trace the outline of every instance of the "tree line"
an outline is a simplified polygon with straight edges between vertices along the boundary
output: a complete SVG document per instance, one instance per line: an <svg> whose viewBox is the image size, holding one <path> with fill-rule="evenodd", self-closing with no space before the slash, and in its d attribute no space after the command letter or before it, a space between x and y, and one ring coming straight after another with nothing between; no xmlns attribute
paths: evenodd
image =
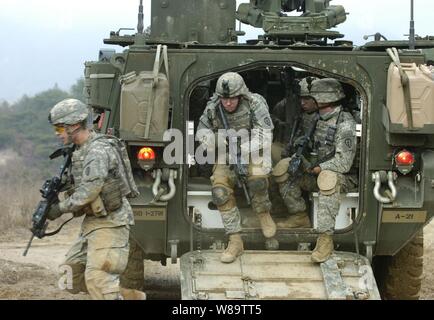
<svg viewBox="0 0 434 320"><path fill-rule="evenodd" d="M26 95L22 96L16 103L11 104L4 102L0 104L0 151L5 150L12 150L20 156L26 165L41 171L42 175L47 175L56 166L55 161L50 161L48 156L60 146L48 121L48 115L51 108L60 101L67 98L75 98L84 101L83 93L84 83L84 79L80 79L67 91L62 90L56 85L52 88L30 97Z"/></svg>

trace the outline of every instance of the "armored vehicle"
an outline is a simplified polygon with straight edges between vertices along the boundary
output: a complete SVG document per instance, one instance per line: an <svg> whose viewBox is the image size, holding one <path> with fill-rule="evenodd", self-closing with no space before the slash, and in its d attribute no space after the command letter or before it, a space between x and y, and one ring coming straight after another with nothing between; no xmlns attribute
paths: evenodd
<svg viewBox="0 0 434 320"><path fill-rule="evenodd" d="M142 0L140 2L137 32L131 35L114 32L103 43L123 47L125 51L101 50L99 61L85 62L85 93L89 107L93 110L96 130L118 136L126 142L141 196L131 200L136 220L128 270L123 280L127 285L141 287L143 283L143 259L175 263L180 260L182 299L377 299L413 299L419 297L423 259L423 228L434 216L434 82L431 67L434 49L434 39L411 36L409 41L389 41L377 33L374 40L358 47L333 28L346 20L347 14L341 5L331 5L329 0L252 0L237 7L235 0L152 0L150 33L144 32ZM357 121L358 150L353 170L358 174L358 187L342 196L334 237L336 252L326 263L315 265L310 262L309 253L318 235L316 230L318 193L307 193L312 228L278 228L274 241L266 241L255 218L247 204L242 190L236 190L237 202L242 214L242 235L247 252L231 264L222 264L217 258L227 241L220 216L211 196L212 165L197 164L195 153L199 142L194 139L199 118L213 93L218 77L229 70L241 74L250 90L265 96L271 112L276 103L284 98L294 102L298 99L296 85L299 80L308 76L336 78L342 85L346 95L345 105ZM244 33L237 29L237 21L262 29L264 34L243 44L237 40ZM286 115L296 112L297 103L287 104Z"/></svg>

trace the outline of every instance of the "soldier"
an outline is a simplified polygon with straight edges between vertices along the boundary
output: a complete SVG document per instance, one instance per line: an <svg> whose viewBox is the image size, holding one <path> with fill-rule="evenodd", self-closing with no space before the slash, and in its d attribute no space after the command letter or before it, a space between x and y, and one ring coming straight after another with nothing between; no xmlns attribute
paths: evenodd
<svg viewBox="0 0 434 320"><path fill-rule="evenodd" d="M252 93L248 89L242 77L237 73L230 72L224 74L218 79L215 93L208 103L199 121L198 130L198 139L209 149L215 147L215 132L224 128L217 111L218 105L222 105L230 128L238 131L242 129L248 130L254 136L253 132L261 134L271 133L273 126L265 99L261 95ZM219 209L226 232L229 236L229 242L228 246L221 256L221 262L230 263L243 253L243 243L240 235L241 229L241 219L234 195L235 174L229 165L219 163L214 166L213 173L211 177L213 201ZM247 178L247 187L252 200L252 208L259 218L263 233L266 238L272 238L276 231L276 226L270 215L271 204L268 195L268 176L271 170L271 159L265 159L261 164L256 164L249 160ZM249 152L254 149L254 145L258 145L257 137L253 137L250 146L241 145L241 149L252 147ZM208 134L200 136L200 132L208 132Z"/></svg>
<svg viewBox="0 0 434 320"><path fill-rule="evenodd" d="M277 141L273 142L272 149L272 160L274 166L283 158L289 157L293 152L293 143L296 139L301 137L308 129L318 109L315 100L309 96L309 91L314 80L319 80L315 77L306 77L299 82L300 90L300 103L302 114L298 113L293 122L285 128L290 128L292 132L289 136L289 143L285 144ZM273 206L273 214L286 216L286 207L279 193L279 188L273 178L270 187L270 196ZM289 107L297 107L295 106L287 106L287 98L283 98L274 108L272 117L274 126L279 125L283 127L282 123L284 115L284 108ZM294 227L291 220L286 221L280 221L276 223L278 228ZM310 227L310 221L308 218L299 221L297 227Z"/></svg>
<svg viewBox="0 0 434 320"><path fill-rule="evenodd" d="M134 223L133 213L127 198L139 195L132 176L131 166L124 146L121 141L114 137L97 134L91 130L87 129L87 120L90 112L85 104L78 100L72 99L66 99L55 105L50 111L49 120L54 127L57 136L64 145L74 144L75 148L72 157L69 186L66 190L65 199L52 206L48 214L50 220L56 219L65 213L72 213L76 217L85 215L78 240L67 254L61 268L67 272L72 272L72 288L67 288L71 293L88 292L92 299L104 300L121 299L145 299L145 294L139 291L121 288L119 284L120 274L125 270L128 261L130 228Z"/></svg>
<svg viewBox="0 0 434 320"><path fill-rule="evenodd" d="M309 96L316 100L319 111L319 119L314 130L311 149L318 157L316 161L311 159L310 165L304 165L306 172L290 186L284 200L290 213L296 213L290 219L294 226L307 219L306 204L302 196L302 189L308 191L319 191L318 220L317 230L320 234L311 257L313 262L325 262L334 249L332 235L334 231L335 221L339 208L339 196L341 191L348 187L346 175L351 169L356 152L356 124L351 114L344 111L339 103L345 96L341 85L337 80L330 78L313 81ZM293 181L293 177L288 174L289 157L280 161L273 171L273 175L280 186L281 195L285 193L289 181Z"/></svg>
<svg viewBox="0 0 434 320"><path fill-rule="evenodd" d="M315 101L310 95L310 91L313 81L320 79L316 77L306 77L301 80L299 84L300 86L300 102L302 113L296 118L292 127L293 133L290 138L290 143L285 146L281 153L280 158L284 157L288 157L292 152L292 147L290 144L294 142L298 138L304 135L304 132L307 132L314 117L318 109L317 105Z"/></svg>

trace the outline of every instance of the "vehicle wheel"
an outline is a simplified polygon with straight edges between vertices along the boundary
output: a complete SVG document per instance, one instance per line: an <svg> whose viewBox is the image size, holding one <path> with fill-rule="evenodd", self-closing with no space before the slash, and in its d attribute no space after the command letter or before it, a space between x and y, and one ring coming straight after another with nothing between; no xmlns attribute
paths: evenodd
<svg viewBox="0 0 434 320"><path fill-rule="evenodd" d="M394 256L390 257L379 256L374 258L374 271L381 295L383 299L392 300L415 300L419 299L421 287L423 270L423 255L424 251L423 244L423 232L421 231L403 248Z"/></svg>
<svg viewBox="0 0 434 320"><path fill-rule="evenodd" d="M144 255L143 251L136 241L130 238L130 246L128 262L126 269L120 276L120 285L124 288L139 290L142 291L144 284Z"/></svg>

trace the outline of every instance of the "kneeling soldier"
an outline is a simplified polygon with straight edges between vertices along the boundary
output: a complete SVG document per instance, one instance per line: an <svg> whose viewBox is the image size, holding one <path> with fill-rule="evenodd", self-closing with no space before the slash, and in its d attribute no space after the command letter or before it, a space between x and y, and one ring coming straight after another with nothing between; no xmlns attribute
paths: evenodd
<svg viewBox="0 0 434 320"><path fill-rule="evenodd" d="M319 112L319 118L313 122L314 128L312 137L305 137L309 143L310 154L316 154L317 160L306 160L304 166L305 172L297 178L288 174L288 169L291 158L287 158L280 161L273 171L273 175L280 186L280 190L289 212L295 214L289 218L288 224L293 227L298 227L305 224L308 219L306 203L302 195L302 190L311 191L319 191L318 208L318 223L317 230L320 234L311 258L313 262L323 262L328 259L334 248L332 237L334 230L336 217L338 213L340 193L346 182L346 175L351 169L356 153L356 123L351 114L344 111L339 103L345 96L341 85L337 80L330 78L314 80L311 87L310 96L317 101Z"/></svg>

